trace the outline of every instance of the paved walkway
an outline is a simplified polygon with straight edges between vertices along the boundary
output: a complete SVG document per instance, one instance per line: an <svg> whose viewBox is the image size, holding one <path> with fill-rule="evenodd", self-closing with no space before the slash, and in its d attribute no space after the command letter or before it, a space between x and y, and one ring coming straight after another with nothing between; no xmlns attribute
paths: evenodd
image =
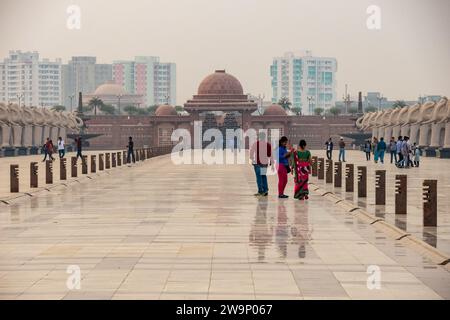
<svg viewBox="0 0 450 320"><path fill-rule="evenodd" d="M326 184L325 180L311 179L318 185L327 189L365 209L370 213L383 219L387 222L410 233L450 256L450 159L443 159L422 157L419 168L399 169L390 163L390 155L386 155L385 164L376 164L372 161L366 161L364 153L357 151L348 151L346 159L348 163L355 163L355 193L349 193L345 192L344 170L345 166L343 164L343 177L342 188L334 188L334 184ZM437 227L423 227L423 216L422 185L424 179L438 179L438 206ZM408 184L408 215L395 215L395 174L407 174ZM386 205L375 205L375 170L386 170ZM357 166L367 166L368 187L367 198L358 198L356 185L357 175ZM314 151L315 155L325 157L325 151ZM333 154L333 160L338 160L338 151Z"/></svg>
<svg viewBox="0 0 450 320"><path fill-rule="evenodd" d="M109 174L75 183L66 188L56 188L31 198L25 198L10 205L0 205L0 299L288 299L450 299L450 273L366 224L360 222L315 194L306 202L278 199L273 193L276 189L276 175L269 178L271 196L258 199L253 196L255 185L252 168L247 165L172 165L168 155L151 159L132 167L111 170ZM69 275L66 271L69 265L77 265L81 271L81 290L69 290L66 284ZM380 289L367 289L367 268L372 265L379 266L381 273ZM292 184L290 180L288 187L291 195Z"/></svg>

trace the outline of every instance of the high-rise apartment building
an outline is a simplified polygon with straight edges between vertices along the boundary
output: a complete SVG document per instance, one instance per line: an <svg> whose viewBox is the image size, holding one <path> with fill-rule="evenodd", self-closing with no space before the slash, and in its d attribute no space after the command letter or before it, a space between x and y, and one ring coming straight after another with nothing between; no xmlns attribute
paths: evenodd
<svg viewBox="0 0 450 320"><path fill-rule="evenodd" d="M317 57L312 56L311 52L307 51L303 54L297 55L291 52L285 53L283 57L275 57L270 69L272 92L272 102L276 103L283 97L288 98L292 104L290 108L301 108L301 113L305 115L313 115L315 108L322 108L326 110L334 106L336 99L336 80L337 62L335 58Z"/></svg>
<svg viewBox="0 0 450 320"><path fill-rule="evenodd" d="M29 106L52 106L61 104L61 60L57 59L52 62L47 59L39 60L39 53L35 51L31 52L14 51L10 51L9 56L0 63L0 101L7 102L14 102Z"/></svg>
<svg viewBox="0 0 450 320"><path fill-rule="evenodd" d="M69 62L62 66L62 97L63 103L66 107L66 109L75 108L78 104L78 92L82 92L84 94L89 94L94 92L96 88L105 83L112 80L112 64L97 64L96 57L88 56L73 56Z"/></svg>
<svg viewBox="0 0 450 320"><path fill-rule="evenodd" d="M127 61L119 60L113 62L113 78L116 83L122 85L127 92L142 95L144 106L167 104L176 105L176 63L161 63L158 57L147 56L149 57L139 56L132 61Z"/></svg>

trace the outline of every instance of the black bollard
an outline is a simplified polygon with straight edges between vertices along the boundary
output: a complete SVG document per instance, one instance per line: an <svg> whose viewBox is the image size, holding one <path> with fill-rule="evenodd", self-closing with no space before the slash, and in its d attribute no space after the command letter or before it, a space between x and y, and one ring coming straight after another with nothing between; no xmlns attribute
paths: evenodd
<svg viewBox="0 0 450 320"><path fill-rule="evenodd" d="M13 193L18 193L19 191L19 165L13 164L11 165L10 166L10 192Z"/></svg>
<svg viewBox="0 0 450 320"><path fill-rule="evenodd" d="M346 164L345 169L345 178L346 192L354 192L354 164Z"/></svg>
<svg viewBox="0 0 450 320"><path fill-rule="evenodd" d="M358 173L358 197L364 198L367 197L367 168L364 166L359 166L357 167Z"/></svg>
<svg viewBox="0 0 450 320"><path fill-rule="evenodd" d="M385 205L386 203L386 171L384 170L376 170L375 173L375 204L378 205Z"/></svg>
<svg viewBox="0 0 450 320"><path fill-rule="evenodd" d="M437 227L437 180L424 180L423 183L423 223L424 227Z"/></svg>
<svg viewBox="0 0 450 320"><path fill-rule="evenodd" d="M395 180L395 214L407 214L407 175L396 175Z"/></svg>
<svg viewBox="0 0 450 320"><path fill-rule="evenodd" d="M30 188L38 188L38 166L37 162L31 162L30 165Z"/></svg>

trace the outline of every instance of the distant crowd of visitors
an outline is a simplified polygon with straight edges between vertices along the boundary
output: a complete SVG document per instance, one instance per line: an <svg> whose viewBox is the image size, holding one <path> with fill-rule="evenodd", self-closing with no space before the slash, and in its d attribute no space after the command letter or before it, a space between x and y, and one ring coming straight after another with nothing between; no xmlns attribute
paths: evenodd
<svg viewBox="0 0 450 320"><path fill-rule="evenodd" d="M421 151L415 142L412 145L408 136L399 136L396 141L394 136L390 140L388 146L382 136L379 140L375 137L371 140L367 140L362 148L365 153L367 162L371 160L371 154L373 154L375 163L379 162L384 163L384 157L386 152L390 152L390 163L395 165L400 168L419 167Z"/></svg>

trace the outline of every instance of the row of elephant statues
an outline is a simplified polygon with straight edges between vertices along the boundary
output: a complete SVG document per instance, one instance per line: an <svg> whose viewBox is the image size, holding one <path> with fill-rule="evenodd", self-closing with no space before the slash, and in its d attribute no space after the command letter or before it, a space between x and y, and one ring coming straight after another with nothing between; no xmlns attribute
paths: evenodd
<svg viewBox="0 0 450 320"><path fill-rule="evenodd" d="M369 112L357 119L356 125L360 130L367 131L371 130L373 137L382 138L388 140L392 137L409 136L411 143L417 143L420 147L441 148L450 148L450 102L445 96L437 102L429 101L422 104L418 103L410 106L401 107L374 112Z"/></svg>
<svg viewBox="0 0 450 320"><path fill-rule="evenodd" d="M83 125L83 121L74 113L62 111L57 111L43 107L26 107L15 104L10 104L0 103L0 148L6 148L11 147L15 148L26 147L39 147L43 145L48 137L56 143L59 136L65 139L68 132L78 132L80 127Z"/></svg>

